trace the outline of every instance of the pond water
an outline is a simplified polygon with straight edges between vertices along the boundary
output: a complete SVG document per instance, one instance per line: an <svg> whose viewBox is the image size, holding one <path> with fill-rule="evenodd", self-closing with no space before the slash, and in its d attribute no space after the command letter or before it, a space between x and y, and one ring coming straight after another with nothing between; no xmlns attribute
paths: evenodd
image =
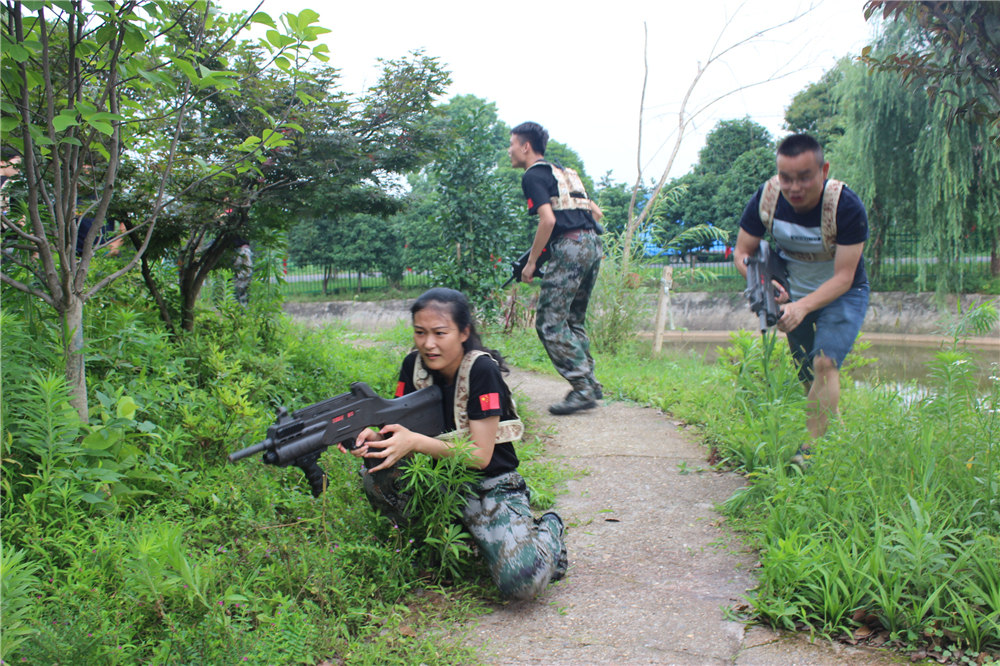
<svg viewBox="0 0 1000 666"><path fill-rule="evenodd" d="M901 384L916 383L922 386L929 386L930 363L943 345L939 344L930 345L898 344L882 342L872 342L869 348L862 352L863 357L874 360L870 365L852 371L851 376L857 381L868 384L884 383ZM718 357L718 347L728 345L728 341L697 339L697 332L686 333L683 340L667 339L663 342L663 351L694 354L703 358L708 362L714 362ZM984 392L991 381L990 377L996 377L1000 372L1000 350L996 347L981 347L963 346L962 349L969 352L976 369L975 374L978 383Z"/></svg>

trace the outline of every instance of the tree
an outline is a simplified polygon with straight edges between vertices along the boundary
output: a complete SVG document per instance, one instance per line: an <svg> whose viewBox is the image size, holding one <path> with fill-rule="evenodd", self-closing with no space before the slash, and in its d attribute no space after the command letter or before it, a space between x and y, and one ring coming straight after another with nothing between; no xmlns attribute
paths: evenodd
<svg viewBox="0 0 1000 666"><path fill-rule="evenodd" d="M840 93L847 114L846 133L837 145L834 177L848 180L868 205L871 233L868 245L873 272L877 274L882 252L895 231L914 235L921 253L936 258L937 287L940 292L962 289L963 265L958 260L976 238L990 253L992 270L997 274L1000 243L1000 152L992 148L986 125L967 123L948 124L954 107L940 96L906 88L899 73L891 71L868 72L863 65L847 69ZM890 25L870 54L874 59L905 50L910 41L923 39L915 25L900 22ZM978 84L971 82L955 89L954 100L960 103L977 94ZM920 280L924 280L929 266L922 264Z"/></svg>
<svg viewBox="0 0 1000 666"><path fill-rule="evenodd" d="M672 186L684 188L674 199L663 206L663 216L669 224L661 224L662 232L656 237L663 242L696 225L710 223L730 233L736 232L740 215L746 203L760 185L774 173L774 145L769 130L749 118L720 121L706 137L706 144L699 153L699 160L690 173L673 181ZM715 238L706 236L709 243Z"/></svg>
<svg viewBox="0 0 1000 666"><path fill-rule="evenodd" d="M719 179L717 189L712 198L711 206L715 212L713 221L716 226L729 232L734 240L738 230L739 220L747 203L761 185L775 173L775 148L768 145L751 149L739 155L725 174Z"/></svg>
<svg viewBox="0 0 1000 666"><path fill-rule="evenodd" d="M706 136L705 145L699 152L699 161L695 168L695 172L722 176L729 172L738 158L746 152L762 147L769 148L773 146L772 134L762 125L748 117L740 119L719 121L710 133Z"/></svg>
<svg viewBox="0 0 1000 666"><path fill-rule="evenodd" d="M523 234L518 213L520 206L519 190L515 189L512 168L498 169L498 160L509 140L509 131L497 118L495 105L482 100L459 98L454 106L450 103L444 109L451 132L448 149L433 165L438 211L435 221L439 237L444 245L441 258L434 269L436 281L464 292L475 303L485 303L489 293L496 287L497 265L502 262L500 255L516 244L514 239Z"/></svg>
<svg viewBox="0 0 1000 666"><path fill-rule="evenodd" d="M596 191L593 197L605 215L601 222L608 233L620 235L624 232L628 221L628 211L631 194L631 188L625 183L612 183L609 172L602 177L597 186Z"/></svg>
<svg viewBox="0 0 1000 666"><path fill-rule="evenodd" d="M863 50L862 58L873 71L894 72L899 74L903 83L915 88L924 88L933 100L940 98L949 110L948 125L960 118L989 125L994 141L1000 143L1000 3L990 2L943 1L903 2L896 0L868 0L865 5L865 17L869 20L881 10L883 20L906 21L919 31L920 38L901 44L897 50L874 53L871 45Z"/></svg>
<svg viewBox="0 0 1000 666"><path fill-rule="evenodd" d="M811 8L782 22L725 45L722 40L725 32L735 17L729 19L712 46L705 60L697 64L696 72L681 101L677 116L678 123L673 145L664 170L654 185L645 206L639 207L639 194L644 180L642 162L643 140L642 120L645 109L645 96L648 77L648 63L644 62L644 78L639 111L639 131L637 145L637 175L630 204L628 224L625 231L623 246L623 274L627 274L631 253L632 237L637 230L641 229L650 211L656 210L656 203L666 183L688 127L701 114L722 100L742 90L770 82L785 75L777 72L719 95L692 111L688 110L692 95L706 71L735 50L750 43L775 30L792 24L808 12Z"/></svg>
<svg viewBox="0 0 1000 666"><path fill-rule="evenodd" d="M840 114L839 105L840 100L836 92L838 83L843 80L845 67L849 66L849 61L845 59L823 74L820 81L809 84L806 88L795 95L785 114L785 129L793 133L808 133L817 139L826 152L830 152L839 138L845 131L843 118Z"/></svg>
<svg viewBox="0 0 1000 666"><path fill-rule="evenodd" d="M309 46L323 30L313 25L316 15L308 10L287 19L280 31L266 14L256 14L238 23L226 23L209 1L184 5L167 1L143 3L131 0L115 4L72 1L31 3L7 2L0 6L2 26L0 81L4 94L0 140L23 153L22 166L27 186L23 227L19 218L1 218L5 249L0 279L6 285L36 297L53 309L62 322L66 376L72 392L72 403L84 421L89 417L83 349L83 312L85 303L106 286L132 269L146 251L160 213L172 202L167 195L185 122L201 90L228 95L237 83L231 70L205 67L204 39L210 27L220 21L232 38L253 21L273 27L266 38L278 57L314 57L324 57L325 46ZM120 165L124 154L157 155L156 198L126 236L140 238L136 253L110 274L90 280L89 271L95 252L116 239L100 237L115 193ZM252 168L256 147L246 145L243 151L213 165L202 163L197 182L229 172ZM187 48L175 49L170 38L186 25L192 27ZM275 142L275 127L257 137L257 147ZM82 220L92 221L77 253ZM150 91L169 91L170 99L152 96Z"/></svg>

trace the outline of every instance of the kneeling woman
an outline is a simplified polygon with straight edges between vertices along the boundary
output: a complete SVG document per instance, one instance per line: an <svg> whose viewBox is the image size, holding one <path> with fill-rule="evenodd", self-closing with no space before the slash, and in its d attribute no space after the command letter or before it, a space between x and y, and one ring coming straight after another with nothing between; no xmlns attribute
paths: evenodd
<svg viewBox="0 0 1000 666"><path fill-rule="evenodd" d="M418 434L398 424L388 424L377 433L368 428L358 436L353 455L382 461L376 467L362 471L365 489L375 506L384 506L391 515L398 498L375 479L396 477L377 473L390 470L415 451L436 458L451 456L454 452L448 440L457 435L469 439L474 446L471 463L481 470L481 478L468 497L461 519L484 556L492 578L505 597L521 599L531 598L564 575L567 564L562 522L558 515L549 511L536 520L530 511L528 489L517 469L518 460L513 444L523 432L509 389L500 372L507 370L500 353L484 348L473 324L469 302L461 292L438 287L423 293L411 307L415 351L406 356L402 364L396 393L397 397L436 383L442 388L445 428L453 431L440 439Z"/></svg>

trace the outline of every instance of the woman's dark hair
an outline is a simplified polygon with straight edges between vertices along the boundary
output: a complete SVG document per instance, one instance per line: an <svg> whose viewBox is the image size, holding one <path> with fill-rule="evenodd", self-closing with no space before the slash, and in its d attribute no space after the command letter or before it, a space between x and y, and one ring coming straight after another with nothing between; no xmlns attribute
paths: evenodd
<svg viewBox="0 0 1000 666"><path fill-rule="evenodd" d="M468 329L470 335L463 343L463 349L465 353L474 350L481 350L491 355L505 373L509 370L500 352L484 346L476 329L468 299L462 292L453 289L440 287L429 289L417 298L410 309L411 317L431 305L436 305L447 311L460 331Z"/></svg>

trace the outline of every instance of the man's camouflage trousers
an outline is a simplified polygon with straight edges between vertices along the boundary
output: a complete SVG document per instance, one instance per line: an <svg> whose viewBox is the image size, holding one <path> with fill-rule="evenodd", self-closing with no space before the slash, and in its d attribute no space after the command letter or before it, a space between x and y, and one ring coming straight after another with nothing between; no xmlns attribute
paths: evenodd
<svg viewBox="0 0 1000 666"><path fill-rule="evenodd" d="M590 343L585 328L585 320L590 298L598 275L603 249L600 237L592 232L580 232L559 238L550 245L551 257L545 268L536 315L536 331L555 368L574 388L588 393L593 378L594 362L590 352Z"/></svg>
<svg viewBox="0 0 1000 666"><path fill-rule="evenodd" d="M530 599L542 591L550 581L561 579L565 574L568 562L563 534L564 528L561 518L553 512L546 513L536 520L531 513L529 492L522 476L516 472L509 473L483 480L470 490L461 520L476 543L494 582L505 597L517 599ZM408 495L399 492L401 469L397 466L371 475L365 469L361 471L364 489L373 506L399 524L406 524Z"/></svg>

